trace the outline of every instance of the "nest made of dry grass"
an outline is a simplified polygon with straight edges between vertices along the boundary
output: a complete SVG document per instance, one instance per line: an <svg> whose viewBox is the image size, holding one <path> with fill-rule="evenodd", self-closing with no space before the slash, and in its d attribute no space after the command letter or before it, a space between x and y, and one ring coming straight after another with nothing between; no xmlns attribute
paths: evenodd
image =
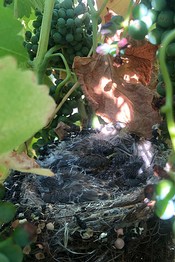
<svg viewBox="0 0 175 262"><path fill-rule="evenodd" d="M42 158L39 162L48 167L57 170L56 180L53 180L37 177L33 175L25 176L20 180L21 174L17 174L15 183L19 183L18 198L13 200L19 207L17 219L26 219L36 225L38 230L36 239L29 254L26 256L24 261L38 261L36 254L41 253L42 261L77 262L99 262L122 261L126 262L135 261L171 261L166 258L172 256L172 250L170 250L171 240L171 225L154 217L153 210L144 201L145 196L144 191L145 186L155 180L152 167L152 163L158 163L164 166L169 150L159 150L160 145L156 145L149 141L143 141L128 134L116 134L109 138L105 137L100 134L89 134L84 136L80 135L55 145L50 145ZM143 170L147 171L144 179L134 186L130 185L114 184L110 188L101 175L104 174L99 167L93 164L92 168L81 166L85 162L80 159L86 159L86 154L95 150L99 152L109 152L110 155L114 153L116 147L120 145L120 149L123 149L120 144L125 143L125 149L127 140L127 149L134 149L140 145L151 145L152 156L149 160L150 166ZM82 199L78 192L78 197L73 193L73 198L67 198L65 192L71 196L70 190L75 184L73 179L79 178L81 183L79 172L84 179L85 185L81 188L82 192L90 189L92 194L96 189L97 195L93 195L92 199L85 201L87 197ZM119 174L114 172L113 166L108 165L106 169L104 165L102 170L109 170L108 175L115 173L115 177ZM69 160L67 167L60 165L62 160L66 161ZM114 152L107 149L111 143L114 148ZM72 172L73 168L73 163L76 163L76 173ZM99 178L103 183L104 189L99 185L98 189ZM98 147L94 149L95 143L93 141L98 139ZM110 191L102 197L101 192L105 192ZM74 202L69 202L68 199L79 200ZM133 160L132 151L129 159ZM47 227L48 223L52 224L51 228ZM118 242L122 243L124 246L118 246ZM89 182L92 180L92 189ZM102 153L102 157L109 157L105 155ZM70 178L67 174L72 175L71 180ZM62 191L62 187L68 189ZM78 191L77 186L73 188ZM64 181L61 178L66 177ZM62 197L59 196L61 191ZM64 155L63 159L60 155Z"/></svg>

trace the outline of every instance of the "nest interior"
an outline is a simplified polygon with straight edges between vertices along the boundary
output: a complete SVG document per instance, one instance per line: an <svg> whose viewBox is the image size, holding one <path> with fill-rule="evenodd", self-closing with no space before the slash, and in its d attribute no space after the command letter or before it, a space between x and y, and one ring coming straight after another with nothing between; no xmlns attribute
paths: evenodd
<svg viewBox="0 0 175 262"><path fill-rule="evenodd" d="M37 161L43 167L49 168L55 173L55 177L42 177L34 175L27 175L14 172L6 182L7 193L6 197L18 205L17 219L26 219L36 225L39 230L31 251L25 257L25 261L38 261L36 254L43 253L42 261L66 261L99 262L122 261L173 261L174 253L172 246L171 221L162 221L155 217L152 208L148 207L145 201L144 189L146 185L156 183L158 179L154 174L153 166L158 165L164 167L169 151L165 145L140 138L122 131L118 131L108 126L107 132L86 132L72 135L66 140L49 145L41 150L41 154ZM51 223L55 226L52 230L47 228L47 223Z"/></svg>

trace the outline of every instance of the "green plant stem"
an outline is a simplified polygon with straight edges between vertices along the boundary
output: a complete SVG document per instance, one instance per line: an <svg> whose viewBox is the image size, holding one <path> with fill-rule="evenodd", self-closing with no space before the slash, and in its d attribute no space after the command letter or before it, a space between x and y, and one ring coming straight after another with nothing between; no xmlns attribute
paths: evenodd
<svg viewBox="0 0 175 262"><path fill-rule="evenodd" d="M43 17L41 28L41 30L39 42L38 49L36 57L34 61L34 69L36 72L38 76L38 82L40 85L43 81L44 72L42 64L46 53L48 48L49 35L50 33L51 23L53 11L55 0L48 0L50 1L45 1Z"/></svg>
<svg viewBox="0 0 175 262"><path fill-rule="evenodd" d="M80 98L77 103L78 111L80 113L81 121L81 128L87 128L88 121L88 117L85 106L84 102L82 98Z"/></svg>
<svg viewBox="0 0 175 262"><path fill-rule="evenodd" d="M102 12L108 1L109 0L104 0L104 1L100 9L101 10L96 11L93 5L91 0L88 0L88 4L90 8L91 17L92 21L93 39L93 54L97 53L96 52L97 44L98 44L97 42L97 38L98 22L98 18L101 12Z"/></svg>
<svg viewBox="0 0 175 262"><path fill-rule="evenodd" d="M124 28L123 34L122 36L123 38L126 37L126 36L128 32L128 28L132 13L132 9L134 4L133 0L131 1L130 2L130 3L128 7L127 12L124 18L124 22L122 24Z"/></svg>
<svg viewBox="0 0 175 262"><path fill-rule="evenodd" d="M55 93L55 101L57 102L59 98L60 89L69 81L71 77L71 73L72 73L63 54L61 53L53 53L56 51L61 48L59 47L61 46L57 45L48 50L44 57L43 62L40 66L40 70L43 72L45 72L47 66L50 59L54 57L61 57L62 60L64 64L65 67L66 68L61 70L66 72L66 77L57 87Z"/></svg>
<svg viewBox="0 0 175 262"><path fill-rule="evenodd" d="M169 44L175 39L175 30L173 30L173 31L169 33L162 43L159 50L159 56L160 68L166 87L166 100L165 104L162 108L161 111L166 114L166 118L167 124L168 129L172 144L173 154L174 156L175 152L175 125L173 113L173 90L171 81L168 70L166 64L166 49Z"/></svg>
<svg viewBox="0 0 175 262"><path fill-rule="evenodd" d="M168 173L172 181L175 183L175 172L171 171L168 172L170 173Z"/></svg>
<svg viewBox="0 0 175 262"><path fill-rule="evenodd" d="M57 87L55 93L55 101L57 102L59 98L59 94L62 87L70 80L71 76L71 71L69 67L65 58L62 53L54 53L56 54L52 54L50 57L50 60L53 56L54 57L60 56L61 57L64 64L66 73L66 77L64 79Z"/></svg>
<svg viewBox="0 0 175 262"><path fill-rule="evenodd" d="M97 12L98 12L98 15L100 15L106 6L106 5L108 2L108 0L104 0L100 8Z"/></svg>
<svg viewBox="0 0 175 262"><path fill-rule="evenodd" d="M92 25L93 37L93 54L95 54L97 45L97 35L98 19L98 14L93 5L91 0L88 0L88 4L90 8L91 17L92 21Z"/></svg>

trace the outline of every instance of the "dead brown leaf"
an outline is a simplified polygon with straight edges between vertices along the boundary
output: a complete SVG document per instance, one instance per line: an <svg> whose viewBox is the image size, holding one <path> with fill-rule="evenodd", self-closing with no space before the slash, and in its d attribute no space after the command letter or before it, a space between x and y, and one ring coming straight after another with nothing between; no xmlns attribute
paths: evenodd
<svg viewBox="0 0 175 262"><path fill-rule="evenodd" d="M59 122L57 126L54 130L57 135L60 139L61 140L63 140L66 136L67 138L68 132L66 131L70 130L70 126L69 126L63 122Z"/></svg>
<svg viewBox="0 0 175 262"><path fill-rule="evenodd" d="M127 58L129 62L128 66L127 70L128 69L135 73L137 76L140 82L144 85L148 85L150 81L151 77L152 65L155 60L155 54L157 50L158 47L149 43L145 38L141 41L135 40L129 37L130 36L125 36L128 38L128 42L129 42L128 48L126 48L124 58ZM109 44L110 44L115 41L120 41L122 38L123 33L123 29L119 30L117 30L115 35L110 37L109 36L105 38L105 42ZM109 22L113 16L117 15L114 11L108 8L107 9L106 13L104 17L105 23Z"/></svg>
<svg viewBox="0 0 175 262"><path fill-rule="evenodd" d="M128 55L123 65L119 66L116 64L111 56L103 56L97 55L91 58L89 57L75 57L74 64L74 68L85 95L97 115L101 116L106 122L111 122L115 123L118 121L127 124L128 130L132 132L147 138L151 138L151 129L154 124L160 122L160 116L158 112L153 109L152 104L154 93L141 83L147 83L149 77L150 71L147 71L147 67L142 57L138 57ZM137 65L136 69L133 65ZM139 68L143 69L139 71ZM143 74L140 76L140 72ZM150 65L151 67L151 60Z"/></svg>
<svg viewBox="0 0 175 262"><path fill-rule="evenodd" d="M13 151L6 154L1 155L0 158L0 165L8 170L9 169L17 170L21 172L39 174L37 175L50 176L54 176L54 174L51 170L47 169L41 168L40 167L33 158L30 158L27 154L23 152L20 154L15 151ZM6 178L6 174L2 172L1 176L0 177L0 181L4 181Z"/></svg>

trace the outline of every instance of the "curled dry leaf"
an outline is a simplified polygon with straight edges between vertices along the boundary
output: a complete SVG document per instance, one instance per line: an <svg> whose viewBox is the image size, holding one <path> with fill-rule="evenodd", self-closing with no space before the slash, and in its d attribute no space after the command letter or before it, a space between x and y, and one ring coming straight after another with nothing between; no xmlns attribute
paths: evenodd
<svg viewBox="0 0 175 262"><path fill-rule="evenodd" d="M89 57L75 57L74 62L74 68L85 95L97 115L101 116L107 123L111 122L115 123L118 121L126 124L127 128L131 132L147 138L150 138L152 134L152 126L155 124L160 122L160 117L159 112L154 110L152 104L154 93L142 84L143 82L147 82L149 77L149 72L146 72L147 68L142 57L138 57L138 63L137 67L141 66L143 71L142 75L142 79L133 66L137 64L136 61L134 63L135 56L124 58L126 59L123 65L119 66L116 64L114 58L108 55L104 56L97 55L91 58Z"/></svg>
<svg viewBox="0 0 175 262"><path fill-rule="evenodd" d="M19 219L17 219L11 223L11 226L14 230L19 224Z"/></svg>
<svg viewBox="0 0 175 262"><path fill-rule="evenodd" d="M69 126L63 122L61 120L61 123L60 121L54 130L57 135L60 139L61 140L63 140L68 134L69 129L70 131L70 126Z"/></svg>
<svg viewBox="0 0 175 262"><path fill-rule="evenodd" d="M32 173L45 176L54 176L54 174L51 170L47 169L40 168L40 167L35 161L35 160L26 155L24 152L20 154L14 151L14 152L7 153L0 156L0 164L8 169L10 169L17 170L21 172ZM6 178L5 174L1 173L3 174L0 174L0 183L1 181L3 182Z"/></svg>
<svg viewBox="0 0 175 262"><path fill-rule="evenodd" d="M125 51L125 55L123 57L127 59L127 66L128 74L130 70L132 72L130 73L135 73L139 81L140 82L144 85L145 85L149 84L151 76L152 64L154 62L155 58L155 54L157 50L158 47L149 43L146 39L140 41L132 39L133 38L127 37L129 38L128 40L129 44ZM110 44L115 41L120 41L122 38L123 29L119 30L117 30L115 35L110 37L106 37L105 40L106 43ZM107 12L104 17L105 23L109 22L113 16L117 15L114 11L108 8L107 7Z"/></svg>

